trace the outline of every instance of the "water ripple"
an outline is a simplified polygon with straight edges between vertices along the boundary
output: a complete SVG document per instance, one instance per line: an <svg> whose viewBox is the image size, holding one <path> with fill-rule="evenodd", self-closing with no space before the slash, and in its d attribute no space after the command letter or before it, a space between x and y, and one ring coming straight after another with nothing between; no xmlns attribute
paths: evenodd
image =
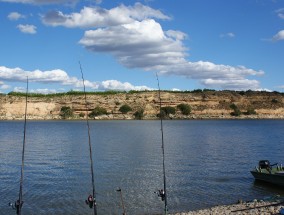
<svg viewBox="0 0 284 215"><path fill-rule="evenodd" d="M248 200L276 194L284 195L284 191L276 187L263 184L255 183L249 172L257 163L261 159L268 159L274 162L281 162L284 145L283 121L273 120L254 121L246 120L237 121L233 120L219 120L197 121L165 121L164 125L168 200L170 213L203 208L219 204L235 203L239 199ZM154 192L163 187L160 126L158 121L91 121L91 132L94 160L94 168L98 210L99 214L122 214L122 207L118 187L121 188L126 209L128 214L160 214L163 210L163 203ZM92 210L83 202L92 191L88 142L85 122L54 121L38 122L30 121L28 124L24 174L23 195L24 203L23 214L90 214ZM0 214L14 214L13 210L7 204L16 200L18 196L23 132L23 121L12 122L0 121L0 151L1 155L0 170L0 197L2 201L0 208Z"/></svg>

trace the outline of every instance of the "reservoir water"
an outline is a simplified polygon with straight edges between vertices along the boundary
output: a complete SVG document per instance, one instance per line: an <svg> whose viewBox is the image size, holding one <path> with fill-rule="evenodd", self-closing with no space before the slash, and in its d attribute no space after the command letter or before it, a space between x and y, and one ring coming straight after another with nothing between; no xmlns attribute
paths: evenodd
<svg viewBox="0 0 284 215"><path fill-rule="evenodd" d="M284 163L283 153L284 149L284 120L202 120L172 121L164 121L165 158L168 198L168 207L170 213L199 209L217 205L236 203L238 199L247 200L260 199L278 194L284 195L283 188L255 182L249 171L256 166L259 160L267 159L274 163ZM122 214L120 195L116 190L121 187L127 214L163 214L163 203L154 192L163 187L161 138L160 121L90 121L92 147L98 214ZM27 121L27 127L23 190L23 198L24 202L22 213L27 215L36 214L92 214L92 210L85 204L85 200L92 191L87 126L85 121ZM24 121L0 121L0 214L16 214L14 210L8 206L8 202L14 202L18 197L19 191Z"/></svg>

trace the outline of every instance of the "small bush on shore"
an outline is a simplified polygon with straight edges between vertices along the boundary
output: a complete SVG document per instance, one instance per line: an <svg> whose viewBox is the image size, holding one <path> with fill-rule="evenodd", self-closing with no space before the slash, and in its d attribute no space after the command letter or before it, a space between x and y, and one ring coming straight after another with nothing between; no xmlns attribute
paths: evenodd
<svg viewBox="0 0 284 215"><path fill-rule="evenodd" d="M232 104L231 103L230 108L233 109L233 112L229 113L233 116L240 116L242 113L237 106L238 105Z"/></svg>
<svg viewBox="0 0 284 215"><path fill-rule="evenodd" d="M161 110L160 113L157 114L157 117L160 118L165 119L167 116L164 110Z"/></svg>
<svg viewBox="0 0 284 215"><path fill-rule="evenodd" d="M119 109L120 112L124 114L129 113L127 112L132 111L132 109L129 105L125 104L126 105L122 105Z"/></svg>
<svg viewBox="0 0 284 215"><path fill-rule="evenodd" d="M191 112L191 107L187 104L180 104L176 106L178 107L177 108L181 111L183 115L189 115Z"/></svg>
<svg viewBox="0 0 284 215"><path fill-rule="evenodd" d="M164 106L166 107L161 107L160 113L156 116L159 117L163 119L164 118L168 118L170 114L174 115L176 113L176 109L174 107L168 106Z"/></svg>
<svg viewBox="0 0 284 215"><path fill-rule="evenodd" d="M257 114L255 110L256 109L249 107L251 108L248 108L246 112L243 114L248 115L256 115Z"/></svg>
<svg viewBox="0 0 284 215"><path fill-rule="evenodd" d="M105 108L97 106L97 107L94 108L88 116L91 118L93 118L93 117L107 114L107 110Z"/></svg>
<svg viewBox="0 0 284 215"><path fill-rule="evenodd" d="M142 120L144 116L144 109L140 108L142 109L137 110L134 114L135 119Z"/></svg>
<svg viewBox="0 0 284 215"><path fill-rule="evenodd" d="M61 106L60 116L64 119L65 119L69 118L73 116L73 110L68 106L63 106L62 108Z"/></svg>
<svg viewBox="0 0 284 215"><path fill-rule="evenodd" d="M171 114L175 115L174 114L176 113L176 109L174 107L168 106L164 106L166 107L162 107L161 110L164 111L167 116Z"/></svg>

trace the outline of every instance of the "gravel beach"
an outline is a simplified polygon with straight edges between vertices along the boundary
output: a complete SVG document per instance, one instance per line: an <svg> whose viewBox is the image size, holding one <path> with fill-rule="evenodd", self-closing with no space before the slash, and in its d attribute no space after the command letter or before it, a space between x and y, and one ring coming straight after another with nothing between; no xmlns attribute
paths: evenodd
<svg viewBox="0 0 284 215"><path fill-rule="evenodd" d="M251 202L247 202L229 205L217 206L208 209L204 209L195 211L177 213L173 215L269 215L284 214L284 202L283 200L271 201L255 200Z"/></svg>

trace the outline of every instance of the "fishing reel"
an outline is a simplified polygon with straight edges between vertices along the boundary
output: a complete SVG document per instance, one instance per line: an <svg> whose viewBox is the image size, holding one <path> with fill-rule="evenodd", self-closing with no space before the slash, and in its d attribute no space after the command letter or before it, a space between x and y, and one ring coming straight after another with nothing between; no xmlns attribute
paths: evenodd
<svg viewBox="0 0 284 215"><path fill-rule="evenodd" d="M94 204L95 206L96 204L94 197L90 194L87 199L86 201L85 199L85 203L91 208L93 208Z"/></svg>
<svg viewBox="0 0 284 215"><path fill-rule="evenodd" d="M165 191L162 189L158 190L157 192L153 192L155 193L159 196L157 197L160 197L162 201L165 201Z"/></svg>
<svg viewBox="0 0 284 215"><path fill-rule="evenodd" d="M16 200L14 204L13 205L10 201L8 204L8 206L17 211L17 215L19 213L20 207L21 209L24 202L22 201L20 204L20 200Z"/></svg>

